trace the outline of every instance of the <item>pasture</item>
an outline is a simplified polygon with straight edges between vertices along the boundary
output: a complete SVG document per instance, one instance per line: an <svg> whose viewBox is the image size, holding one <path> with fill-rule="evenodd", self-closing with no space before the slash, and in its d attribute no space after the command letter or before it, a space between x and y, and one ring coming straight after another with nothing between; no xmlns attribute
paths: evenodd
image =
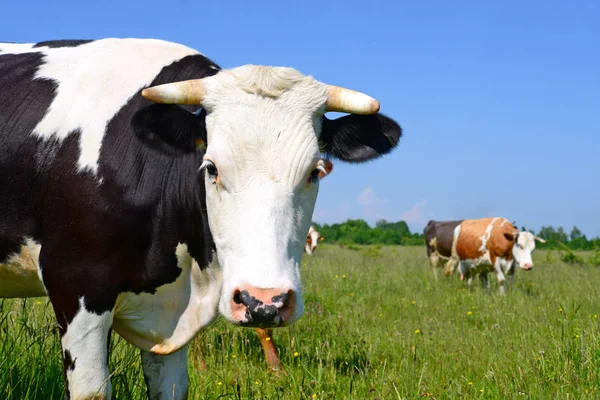
<svg viewBox="0 0 600 400"><path fill-rule="evenodd" d="M455 276L450 281L441 277L436 281L429 270L424 247L342 248L336 245L321 245L313 257L304 257L302 268L306 315L292 327L275 331L274 337L286 372L275 376L267 371L260 343L252 329L238 329L219 321L196 338L190 345L190 399L333 399L500 398L600 398L600 349L598 291L600 268L563 264L555 254L549 261L545 251L534 252L535 269L531 272L517 271L515 282L504 297L498 295L493 276L491 293L477 284L469 290ZM60 346L52 310L46 299L0 300L0 397L4 399L59 399L63 397ZM117 336L112 335L110 360L114 395L117 399L143 399L145 395L139 353Z"/></svg>

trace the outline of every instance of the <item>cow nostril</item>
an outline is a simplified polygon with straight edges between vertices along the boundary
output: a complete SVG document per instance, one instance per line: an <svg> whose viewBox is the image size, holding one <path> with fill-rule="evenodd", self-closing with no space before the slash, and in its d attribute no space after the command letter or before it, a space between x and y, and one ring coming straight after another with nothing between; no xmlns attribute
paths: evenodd
<svg viewBox="0 0 600 400"><path fill-rule="evenodd" d="M240 291L236 289L233 296L233 300L235 304L243 304L241 299L240 296Z"/></svg>

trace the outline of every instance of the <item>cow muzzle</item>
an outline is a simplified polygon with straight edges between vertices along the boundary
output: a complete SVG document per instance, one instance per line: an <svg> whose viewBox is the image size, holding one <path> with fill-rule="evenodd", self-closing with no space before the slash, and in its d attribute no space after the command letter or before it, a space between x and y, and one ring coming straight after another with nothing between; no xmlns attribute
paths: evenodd
<svg viewBox="0 0 600 400"><path fill-rule="evenodd" d="M520 268L527 271L531 271L533 268L533 264L527 263L525 263L520 265Z"/></svg>
<svg viewBox="0 0 600 400"><path fill-rule="evenodd" d="M231 310L233 318L242 326L267 328L285 325L291 318L294 312L296 305L296 296L293 290L274 288L269 289L250 287L242 287L235 290L230 302Z"/></svg>

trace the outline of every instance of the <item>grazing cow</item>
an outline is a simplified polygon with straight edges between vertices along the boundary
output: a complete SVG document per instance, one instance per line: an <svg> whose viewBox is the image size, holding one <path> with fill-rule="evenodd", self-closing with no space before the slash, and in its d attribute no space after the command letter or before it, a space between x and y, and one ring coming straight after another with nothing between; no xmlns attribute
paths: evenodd
<svg viewBox="0 0 600 400"><path fill-rule="evenodd" d="M443 266L445 275L450 276L458 262L457 258L452 256L452 252L454 237L454 232L457 226L461 224L463 220L449 221L436 221L430 220L423 231L425 239L428 257L432 268L437 278L437 268Z"/></svg>
<svg viewBox="0 0 600 400"><path fill-rule="evenodd" d="M525 270L531 270L533 266L531 254L535 247L535 240L546 242L528 232L520 232L504 218L486 218L477 220L435 221L429 221L424 231L430 264L434 268L438 266L442 259L446 276L450 276L454 271L456 267L460 262L461 280L466 279L469 285L475 275L479 274L483 284L487 285L487 273L491 271L496 272L501 291L504 292L504 283L506 274L512 282L516 265Z"/></svg>
<svg viewBox="0 0 600 400"><path fill-rule="evenodd" d="M318 242L323 240L324 238L321 236L319 232L315 230L313 226L311 225L306 239L305 252L311 256L318 246Z"/></svg>
<svg viewBox="0 0 600 400"><path fill-rule="evenodd" d="M452 253L460 260L459 267L462 279L466 279L469 285L476 274L480 274L483 283L487 283L487 273L495 271L501 294L505 292L504 286L506 275L511 273L514 264L525 270L530 270L533 266L531 253L535 247L534 241L530 241L530 233L525 233L520 239L521 233L507 219L495 217L475 220L465 220L455 228Z"/></svg>
<svg viewBox="0 0 600 400"><path fill-rule="evenodd" d="M52 41L33 44L0 44L0 264L0 297L49 296L59 325L67 399L110 399L111 391L107 345L111 329L142 350L142 365L151 399L187 398L187 343L219 313L230 323L250 327L274 327L292 324L304 313L299 267L320 181L329 171L321 153L349 162L363 162L389 152L397 145L402 131L396 122L378 113L379 102L363 94L324 84L289 68L246 65L226 71L198 52L184 45L149 39L105 39L93 41ZM324 115L328 110L352 114L330 121Z"/></svg>

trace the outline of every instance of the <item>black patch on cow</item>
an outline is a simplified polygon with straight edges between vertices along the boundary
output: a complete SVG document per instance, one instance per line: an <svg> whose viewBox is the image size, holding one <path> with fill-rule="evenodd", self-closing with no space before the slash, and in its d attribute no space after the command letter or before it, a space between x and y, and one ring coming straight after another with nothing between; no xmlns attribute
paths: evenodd
<svg viewBox="0 0 600 400"><path fill-rule="evenodd" d="M454 237L454 231L457 226L461 224L463 220L447 221L436 221L430 220L423 231L425 238L428 256L432 254L436 250L442 257L451 257ZM430 244L433 239L437 239L436 240L434 249Z"/></svg>
<svg viewBox="0 0 600 400"><path fill-rule="evenodd" d="M36 162L36 153L41 141L30 135L31 132L44 115L54 96L54 84L46 80L33 80L36 71L43 64L43 55L35 53L0 55L0 129L0 188L0 251L0 262L13 253L18 252L24 237L39 238L39 223L35 214L36 199L42 189L40 178L44 164Z"/></svg>
<svg viewBox="0 0 600 400"><path fill-rule="evenodd" d="M4 262L11 256L20 252L20 250L22 243L21 239L11 234L11 232L6 232L6 234L0 233L0 265Z"/></svg>
<svg viewBox="0 0 600 400"><path fill-rule="evenodd" d="M381 114L373 115L349 115L333 120L323 117L322 131L320 139L321 146L326 154L347 162L362 162L376 158L389 152L397 146L402 133L401 127L393 120Z"/></svg>
<svg viewBox="0 0 600 400"><path fill-rule="evenodd" d="M92 42L94 40L52 40L48 41L44 41L36 43L32 48L47 47L52 48L71 47L75 47Z"/></svg>
<svg viewBox="0 0 600 400"><path fill-rule="evenodd" d="M0 55L0 188L0 255L5 256L17 250L24 237L30 237L42 244L40 264L44 272L43 278L58 320L61 335L79 308L79 298L83 297L88 311L100 314L113 308L118 294L125 291L152 293L159 287L176 279L181 271L177 264L175 249L178 243L185 243L200 266L208 266L214 247L206 219L203 180L198 172L203 152L181 152L176 157L137 137L132 124L133 115L152 104L136 93L108 124L101 151L97 176L87 172L77 172L80 132L74 131L61 141L41 139L31 134L48 109L55 95L56 84L49 80L35 79L35 73L43 63L43 53L24 53ZM200 55L190 56L163 68L152 84L204 77L216 73L211 61ZM169 146L175 147L183 143L177 136L169 136L169 132L183 132L177 123L198 128L193 136L203 136L204 115L180 120L176 118L196 109L173 106L168 113L172 126L161 125L155 132L160 139L177 138ZM160 117L152 117L152 121L161 121Z"/></svg>
<svg viewBox="0 0 600 400"><path fill-rule="evenodd" d="M63 353L63 365L65 370L68 371L73 371L75 368L75 360L73 359L69 350L65 350Z"/></svg>
<svg viewBox="0 0 600 400"><path fill-rule="evenodd" d="M73 359L69 350L64 350L63 355L63 375L65 391L65 399L69 400L71 398L68 383L67 372L73 371L75 368L75 359Z"/></svg>
<svg viewBox="0 0 600 400"><path fill-rule="evenodd" d="M200 143L206 144L206 135L205 120L206 114L203 109L199 116L188 111L176 105L152 104L138 111L133 117L132 124L135 133L137 137L147 142L148 145L162 152L172 155L195 152Z"/></svg>

